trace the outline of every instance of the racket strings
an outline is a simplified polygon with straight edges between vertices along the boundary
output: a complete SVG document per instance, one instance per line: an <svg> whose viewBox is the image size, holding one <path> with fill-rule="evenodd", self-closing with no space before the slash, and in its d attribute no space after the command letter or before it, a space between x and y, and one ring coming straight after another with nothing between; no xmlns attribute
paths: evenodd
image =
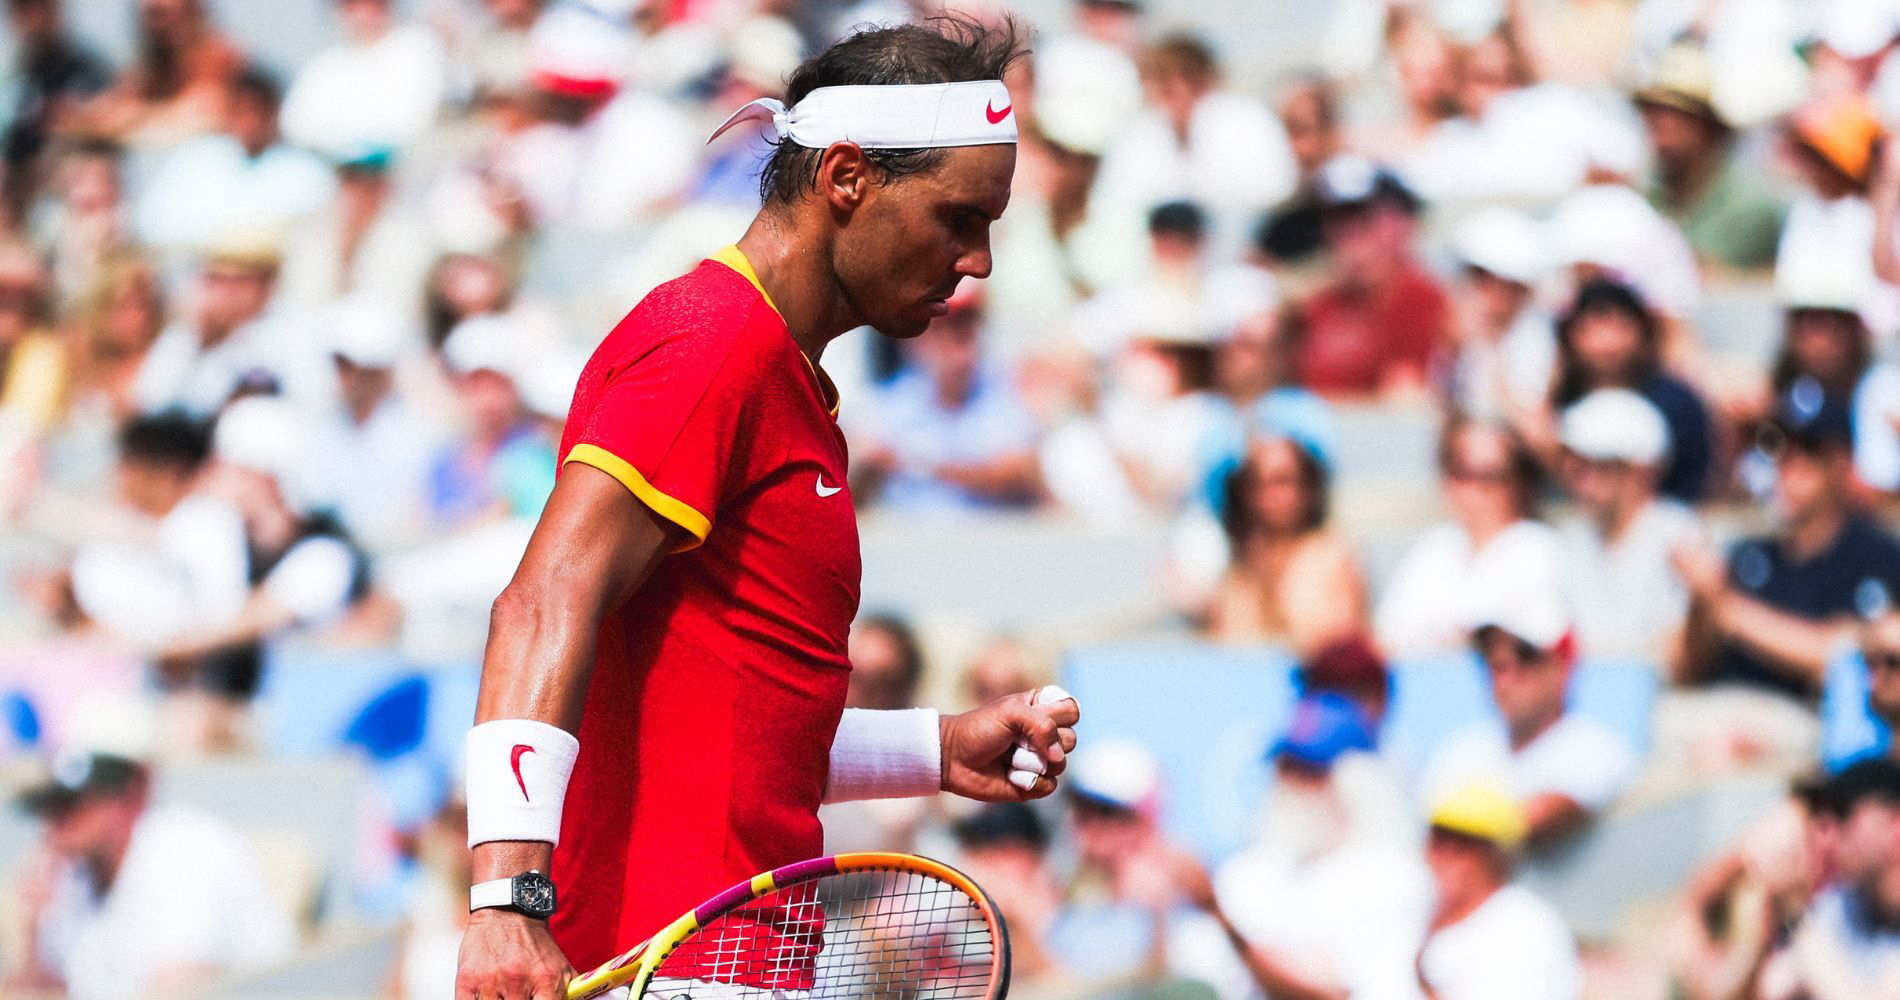
<svg viewBox="0 0 1900 1000"><path fill-rule="evenodd" d="M811 1000L978 1000L989 995L997 940L983 909L961 889L930 875L899 871L858 871L828 876L773 892L720 916L686 940L660 963L655 977L741 985L752 989L794 991Z"/></svg>

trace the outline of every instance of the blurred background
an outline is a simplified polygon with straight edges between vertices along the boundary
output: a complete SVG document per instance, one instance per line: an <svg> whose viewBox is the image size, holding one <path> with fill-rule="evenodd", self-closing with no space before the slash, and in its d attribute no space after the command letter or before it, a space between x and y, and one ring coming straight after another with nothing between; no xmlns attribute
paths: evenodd
<svg viewBox="0 0 1900 1000"><path fill-rule="evenodd" d="M954 10L1034 34L1008 81L1024 129L1011 208L993 230L995 271L910 344L855 330L822 359L841 388L865 558L864 607L851 642L853 705L956 709L1057 679L1085 705L1084 745L1059 795L1031 807L906 800L826 808L831 849L913 849L963 865L995 894L1014 932L1017 996L1043 998L1900 997L1900 547L1891 536L1900 484L1900 158L1885 151L1900 112L1900 5L1888 0L1050 0L967 3ZM588 352L644 293L738 236L756 209L765 136L709 130L851 27L941 14L934 0L7 0L0 121L0 724L11 805L0 816L0 993L23 997L448 998L467 879L457 772L488 614L552 485L562 418Z"/></svg>

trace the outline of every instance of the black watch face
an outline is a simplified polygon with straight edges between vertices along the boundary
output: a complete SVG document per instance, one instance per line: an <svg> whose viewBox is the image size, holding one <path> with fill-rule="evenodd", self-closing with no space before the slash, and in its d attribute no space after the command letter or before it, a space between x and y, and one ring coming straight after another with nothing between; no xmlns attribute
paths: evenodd
<svg viewBox="0 0 1900 1000"><path fill-rule="evenodd" d="M556 907L556 893L554 885L547 877L537 872L529 872L515 876L512 882L512 902L514 907L527 915L544 918L552 915Z"/></svg>

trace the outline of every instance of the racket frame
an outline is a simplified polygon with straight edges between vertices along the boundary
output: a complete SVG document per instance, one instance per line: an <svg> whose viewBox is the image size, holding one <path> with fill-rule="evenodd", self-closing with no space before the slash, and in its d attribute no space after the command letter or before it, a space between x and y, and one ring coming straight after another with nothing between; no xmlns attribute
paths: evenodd
<svg viewBox="0 0 1900 1000"><path fill-rule="evenodd" d="M648 940L568 984L566 1000L584 1000L631 983L633 1000L640 1000L659 967L687 939L722 916L771 893L828 876L867 872L898 872L932 877L952 885L968 897L995 930L989 990L984 1000L1004 1000L1008 990L1010 971L1010 948L1004 919L987 894L972 879L948 865L922 856L893 852L852 852L801 861L766 872L730 887L671 923Z"/></svg>

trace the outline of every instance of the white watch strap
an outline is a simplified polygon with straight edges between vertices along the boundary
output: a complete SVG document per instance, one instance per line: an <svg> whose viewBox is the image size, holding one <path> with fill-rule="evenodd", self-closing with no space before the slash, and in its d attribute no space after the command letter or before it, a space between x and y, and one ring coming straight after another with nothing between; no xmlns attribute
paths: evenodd
<svg viewBox="0 0 1900 1000"><path fill-rule="evenodd" d="M491 880L473 885L470 890L470 911L486 908L501 907L508 907L513 905L512 885L513 877Z"/></svg>

